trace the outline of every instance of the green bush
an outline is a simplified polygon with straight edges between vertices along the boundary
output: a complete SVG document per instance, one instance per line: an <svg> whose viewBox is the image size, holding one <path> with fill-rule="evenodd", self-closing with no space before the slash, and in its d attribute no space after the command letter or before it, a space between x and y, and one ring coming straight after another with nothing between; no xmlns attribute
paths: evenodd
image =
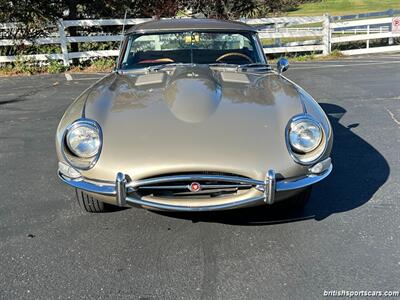
<svg viewBox="0 0 400 300"><path fill-rule="evenodd" d="M47 72L50 73L54 74L59 73L65 72L68 69L63 64L58 61L54 60L52 60L47 66Z"/></svg>
<svg viewBox="0 0 400 300"><path fill-rule="evenodd" d="M3 75L8 75L13 73L13 68L12 64L0 64L0 75L5 76Z"/></svg>
<svg viewBox="0 0 400 300"><path fill-rule="evenodd" d="M342 52L340 50L336 49L335 48L332 52L331 50L330 56L333 58L340 58L344 56Z"/></svg>
<svg viewBox="0 0 400 300"><path fill-rule="evenodd" d="M20 74L34 74L38 72L39 67L35 61L30 59L24 59L20 57L17 57L13 65L13 66L15 73Z"/></svg>
<svg viewBox="0 0 400 300"><path fill-rule="evenodd" d="M313 60L315 59L315 54L313 53L309 54L305 54L304 56L304 54L296 56L291 58L292 61L303 62Z"/></svg>
<svg viewBox="0 0 400 300"><path fill-rule="evenodd" d="M96 71L108 71L112 70L115 66L115 59L111 58L100 58L93 61L90 68Z"/></svg>

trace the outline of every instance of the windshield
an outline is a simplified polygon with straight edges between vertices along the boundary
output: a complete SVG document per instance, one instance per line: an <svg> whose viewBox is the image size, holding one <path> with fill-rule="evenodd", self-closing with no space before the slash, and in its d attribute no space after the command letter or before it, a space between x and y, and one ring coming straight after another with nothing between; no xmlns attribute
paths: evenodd
<svg viewBox="0 0 400 300"><path fill-rule="evenodd" d="M120 69L131 69L142 68L156 65L174 63L215 64L215 63L240 65L254 63L266 63L259 45L255 34L250 32L237 33L211 32L185 32L176 32L144 34L136 34L129 36L122 59Z"/></svg>

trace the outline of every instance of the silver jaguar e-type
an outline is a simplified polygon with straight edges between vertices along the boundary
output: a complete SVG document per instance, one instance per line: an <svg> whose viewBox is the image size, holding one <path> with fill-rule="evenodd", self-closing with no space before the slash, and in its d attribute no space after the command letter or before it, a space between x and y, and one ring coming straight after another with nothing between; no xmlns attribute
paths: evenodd
<svg viewBox="0 0 400 300"><path fill-rule="evenodd" d="M101 212L113 206L137 206L157 210L182 211L212 211L271 204L284 200L295 206L303 205L309 198L312 185L328 176L332 169L330 156L333 136L331 126L326 115L314 99L301 88L280 74L288 68L287 59L280 59L275 72L268 64L255 29L242 23L203 19L173 19L147 22L134 26L125 35L116 70L93 85L77 98L65 113L58 127L56 137L56 149L59 161L58 175L62 181L76 189L77 199L82 208L90 212Z"/></svg>

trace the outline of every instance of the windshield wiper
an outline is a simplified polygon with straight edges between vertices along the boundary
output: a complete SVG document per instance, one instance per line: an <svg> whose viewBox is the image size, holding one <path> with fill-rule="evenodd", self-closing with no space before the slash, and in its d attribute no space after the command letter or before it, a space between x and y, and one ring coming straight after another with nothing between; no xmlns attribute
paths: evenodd
<svg viewBox="0 0 400 300"><path fill-rule="evenodd" d="M169 67L173 67L187 65L192 65L189 63L165 63L167 64L162 64L151 66L146 67L146 70L149 71L158 71L165 68Z"/></svg>
<svg viewBox="0 0 400 300"><path fill-rule="evenodd" d="M271 69L270 65L265 63L250 63L248 64L243 64L238 66L238 69L243 70L245 70L249 68L262 68Z"/></svg>
<svg viewBox="0 0 400 300"><path fill-rule="evenodd" d="M263 69L271 70L271 66L265 63L252 63L244 64L238 65L240 64L226 63L212 63L208 65L210 66L225 67L231 68L235 68L237 72L238 71L247 71L245 70L252 68Z"/></svg>
<svg viewBox="0 0 400 300"><path fill-rule="evenodd" d="M207 65L209 66L224 67L237 68L241 65L230 63L226 63L218 62L216 63L211 63Z"/></svg>
<svg viewBox="0 0 400 300"><path fill-rule="evenodd" d="M245 71L250 68L259 68L266 69L270 70L271 69L270 65L263 63L252 63L239 65L239 64L230 63L216 62L218 63L214 63L208 64L208 66L215 67L219 67L234 68L238 71ZM155 71L155 72L168 67L174 67L186 65L194 65L190 63L165 63L167 64L162 64L145 67L147 71L151 72Z"/></svg>

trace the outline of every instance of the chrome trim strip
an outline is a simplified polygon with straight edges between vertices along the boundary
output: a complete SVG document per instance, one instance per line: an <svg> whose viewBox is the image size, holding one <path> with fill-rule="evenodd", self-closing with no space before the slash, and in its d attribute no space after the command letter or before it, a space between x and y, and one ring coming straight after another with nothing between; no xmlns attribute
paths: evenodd
<svg viewBox="0 0 400 300"><path fill-rule="evenodd" d="M307 114L308 113L307 110L304 98L304 94L303 93L299 93L299 97L303 108L303 114Z"/></svg>
<svg viewBox="0 0 400 300"><path fill-rule="evenodd" d="M307 110L304 97L305 97L304 94L308 94L303 90L305 89L302 88L297 84L296 83L285 76L281 74L280 75L280 76L290 83L295 87L299 94L300 101L303 109L303 114L307 114L308 113Z"/></svg>
<svg viewBox="0 0 400 300"><path fill-rule="evenodd" d="M107 196L116 196L117 193L116 190L115 184L108 185L97 184L86 181L85 182L82 178L77 180L73 180L58 172L58 175L61 180L65 183L75 188L80 189L85 191L99 194Z"/></svg>
<svg viewBox="0 0 400 300"><path fill-rule="evenodd" d="M164 185L166 186L141 186L137 187L137 190L188 190L188 186L186 185L182 185L170 186Z"/></svg>
<svg viewBox="0 0 400 300"><path fill-rule="evenodd" d="M264 201L266 204L268 197L268 182L269 184L268 172L265 176L264 183L262 187L261 187L264 194ZM260 190L260 186L256 187Z"/></svg>
<svg viewBox="0 0 400 300"><path fill-rule="evenodd" d="M140 186L136 188L139 190L173 190L188 189L188 185L176 185L174 186L166 185L164 186ZM201 185L202 189L202 191L210 189L214 189L243 188L250 188L253 186L251 185L247 185L231 184L228 184L224 185Z"/></svg>
<svg viewBox="0 0 400 300"><path fill-rule="evenodd" d="M264 200L264 196L250 198L248 199L222 204L206 206L185 206L171 205L153 202L141 199L132 198L128 196L126 200L127 202L135 205L139 205L157 209L167 211L195 212L206 211L212 211L225 210L237 208L246 207L252 204L257 204L258 202L262 204Z"/></svg>
<svg viewBox="0 0 400 300"><path fill-rule="evenodd" d="M138 188L143 186L155 184L172 182L189 181L199 181L206 180L215 181L230 182L234 182L242 184L257 185L263 185L264 183L263 181L255 180L248 178L233 176L206 175L198 174L191 175L184 175L168 176L153 178L145 179L143 180L133 181L127 184L127 187L132 188Z"/></svg>
<svg viewBox="0 0 400 300"><path fill-rule="evenodd" d="M238 191L238 189L236 188L226 188L224 189L213 189L205 190L201 189L201 190L197 192L187 191L176 191L174 195L171 197L174 197L179 198L184 197L188 198L190 196L194 197L201 196L207 196L211 195L215 193L223 192L234 193Z"/></svg>
<svg viewBox="0 0 400 300"><path fill-rule="evenodd" d="M269 170L267 173L266 178L264 194L265 194L265 202L270 205L274 203L275 197L276 176L274 170Z"/></svg>
<svg viewBox="0 0 400 300"><path fill-rule="evenodd" d="M257 202L270 204L274 203L275 196L275 192L282 192L305 188L322 180L330 174L333 168L331 163L329 168L320 174L309 174L304 177L296 179L287 179L276 181L274 170L269 170L266 176L265 183L257 180L247 179L245 180L264 187L265 194L261 196L223 204L207 206L189 206L171 205L154 202L133 197L126 194L132 191L132 186L138 186L127 183L127 177L122 173L118 173L115 183L106 184L98 183L94 183L86 181L82 178L76 179L71 179L58 172L58 175L61 180L72 187L83 190L87 192L109 196L116 197L117 204L123 206L127 203L144 206L156 209L175 211L210 211L230 209L243 207L259 203ZM215 178L220 176L201 175L202 178ZM236 177L224 176L222 177L231 179ZM187 177L193 178L189 176L179 176L180 179ZM177 176L171 176L167 179L170 179ZM144 182L149 183L150 179Z"/></svg>
<svg viewBox="0 0 400 300"><path fill-rule="evenodd" d="M327 170L319 174L311 174L305 177L295 180L287 180L277 181L276 186L276 192L288 191L293 190L300 189L316 183L322 180L328 176L331 172L333 168L333 167L332 163Z"/></svg>
<svg viewBox="0 0 400 300"><path fill-rule="evenodd" d="M127 181L126 177L123 173L119 172L117 175L116 179L116 183L117 197L117 205L120 206L125 206L126 204L126 185Z"/></svg>
<svg viewBox="0 0 400 300"><path fill-rule="evenodd" d="M249 185L245 184L237 185L233 184L233 185L228 184L226 185L202 185L202 190L209 189L215 189L232 188L250 188L255 185Z"/></svg>

